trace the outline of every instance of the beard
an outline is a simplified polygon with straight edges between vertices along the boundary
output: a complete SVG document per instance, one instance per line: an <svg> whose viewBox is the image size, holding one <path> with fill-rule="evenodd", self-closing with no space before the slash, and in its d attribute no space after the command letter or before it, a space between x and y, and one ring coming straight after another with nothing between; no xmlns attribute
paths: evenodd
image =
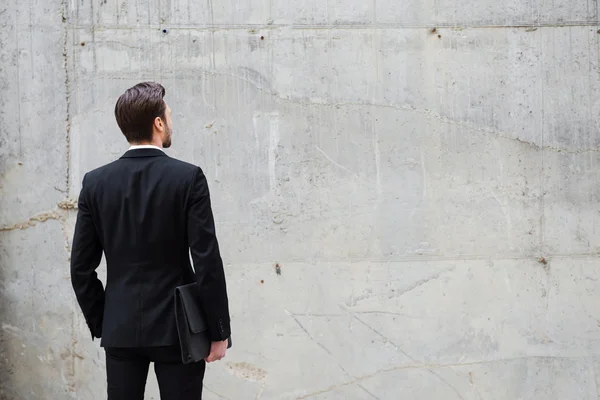
<svg viewBox="0 0 600 400"><path fill-rule="evenodd" d="M162 143L163 147L164 148L168 148L170 147L172 143L172 138L171 140L172 135L172 131L171 127L167 127L166 134L166 135Z"/></svg>

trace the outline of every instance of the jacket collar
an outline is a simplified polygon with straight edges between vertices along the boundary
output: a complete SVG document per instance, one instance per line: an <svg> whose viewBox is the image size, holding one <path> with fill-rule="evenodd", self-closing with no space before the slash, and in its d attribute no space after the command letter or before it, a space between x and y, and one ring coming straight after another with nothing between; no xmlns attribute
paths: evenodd
<svg viewBox="0 0 600 400"><path fill-rule="evenodd" d="M165 152L157 148L141 148L139 149L132 149L127 151L121 158L131 158L146 157L167 156Z"/></svg>

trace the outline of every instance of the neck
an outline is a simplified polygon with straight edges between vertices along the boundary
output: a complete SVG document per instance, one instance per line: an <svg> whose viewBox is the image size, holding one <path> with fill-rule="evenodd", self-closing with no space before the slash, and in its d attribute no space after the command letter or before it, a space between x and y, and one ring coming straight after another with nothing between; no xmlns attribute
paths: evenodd
<svg viewBox="0 0 600 400"><path fill-rule="evenodd" d="M155 146L161 148L163 148L162 141L160 140L154 140L152 141L134 142L130 142L131 147L132 146L147 145Z"/></svg>

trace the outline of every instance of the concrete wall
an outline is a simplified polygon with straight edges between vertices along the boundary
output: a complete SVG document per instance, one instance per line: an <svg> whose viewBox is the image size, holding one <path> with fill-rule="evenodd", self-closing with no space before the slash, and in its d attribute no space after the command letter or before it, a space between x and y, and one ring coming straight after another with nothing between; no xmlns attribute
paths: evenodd
<svg viewBox="0 0 600 400"><path fill-rule="evenodd" d="M597 0L413 1L268 0L208 1L177 0L34 0L0 4L0 399L101 399L105 392L103 351L90 338L69 284L68 255L76 212L73 208L84 172L119 157L127 148L111 113L118 95L141 79L163 82L174 119L173 156L201 165L208 174L229 286L235 345L225 360L208 368L205 399L597 399L600 362L600 232L599 33ZM151 373L147 399L159 399L156 383Z"/></svg>

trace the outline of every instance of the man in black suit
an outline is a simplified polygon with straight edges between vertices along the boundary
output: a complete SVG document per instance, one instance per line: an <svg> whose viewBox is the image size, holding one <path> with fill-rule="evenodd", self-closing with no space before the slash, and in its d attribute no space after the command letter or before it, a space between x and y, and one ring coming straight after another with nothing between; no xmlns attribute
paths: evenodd
<svg viewBox="0 0 600 400"><path fill-rule="evenodd" d="M71 254L71 278L77 299L93 338L101 338L101 346L105 348L109 400L132 400L143 399L149 364L153 361L162 400L201 399L205 362L182 364L174 310L174 288L197 281L201 289L202 305L212 343L206 362L217 361L225 356L230 330L230 322L224 272L216 236L207 180L201 168L166 156L163 150L171 145L171 110L163 99L166 90L159 84L145 81L129 89L118 99L115 109L116 121L132 147L119 159L84 175ZM95 273L104 252L107 266L106 289ZM195 266L192 271L189 253Z"/></svg>

